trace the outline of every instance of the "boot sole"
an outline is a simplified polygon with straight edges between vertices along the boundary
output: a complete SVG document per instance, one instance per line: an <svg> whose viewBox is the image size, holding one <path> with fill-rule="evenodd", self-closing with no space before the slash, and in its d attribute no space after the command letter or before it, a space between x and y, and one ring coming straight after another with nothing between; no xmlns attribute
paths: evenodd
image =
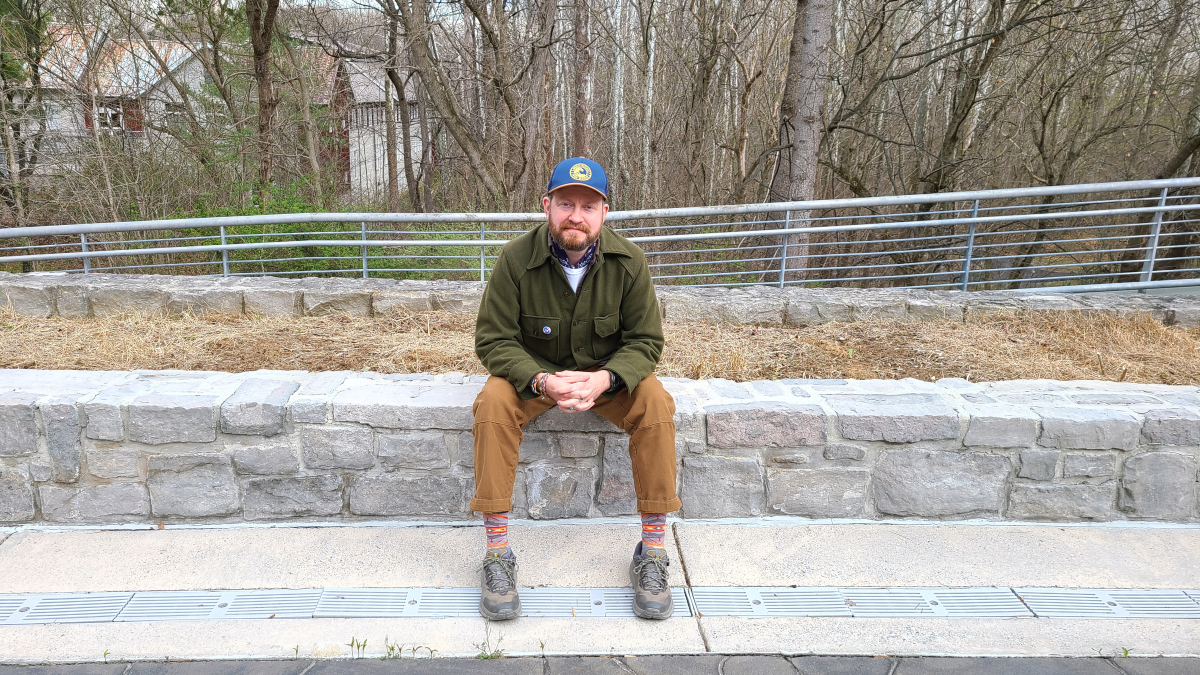
<svg viewBox="0 0 1200 675"><path fill-rule="evenodd" d="M672 594L666 607L662 610L658 611L641 608L637 605L636 600L632 604L632 608L636 616L644 619L659 620L664 620L672 617L674 603ZM637 580L632 564L629 572L631 587L637 589Z"/></svg>
<svg viewBox="0 0 1200 675"><path fill-rule="evenodd" d="M481 598L479 609L480 614L486 619L493 621L504 621L514 619L520 616L521 612L521 604L518 597L516 605L514 610L510 612L491 612L485 608Z"/></svg>

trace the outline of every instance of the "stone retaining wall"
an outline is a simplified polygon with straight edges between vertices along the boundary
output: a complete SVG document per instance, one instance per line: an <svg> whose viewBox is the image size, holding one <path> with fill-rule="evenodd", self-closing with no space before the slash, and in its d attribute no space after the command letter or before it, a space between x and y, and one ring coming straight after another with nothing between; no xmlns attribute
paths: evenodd
<svg viewBox="0 0 1200 675"><path fill-rule="evenodd" d="M679 486L687 519L783 514L816 518L923 518L928 519L1197 521L1197 463L1200 456L1200 391L1195 387L1086 382L1021 381L979 384L951 378L934 384L917 381L782 380L741 383L719 380L664 380L677 403ZM472 491L471 404L483 380L454 373L437 376L263 371L241 374L172 371L106 372L0 370L0 523L209 522L255 520L461 519ZM635 506L626 436L591 412L568 416L553 410L532 422L521 450L514 509L517 515L545 519L633 514Z"/></svg>
<svg viewBox="0 0 1200 675"><path fill-rule="evenodd" d="M437 310L476 312L483 290L482 282L412 281L377 279L234 277L44 273L22 274L0 273L0 303L11 304L21 315L72 318L101 317L130 312L254 314L268 316L294 316L342 313L358 316L385 315L399 312ZM801 326L825 322L880 318L904 320L963 319L972 314L1027 310L1107 312L1117 314L1147 313L1169 325L1200 326L1200 296L1119 295L1098 293L1073 294L934 291L906 289L799 288L749 287L731 289L660 286L656 288L665 319L676 321L693 320L741 324Z"/></svg>

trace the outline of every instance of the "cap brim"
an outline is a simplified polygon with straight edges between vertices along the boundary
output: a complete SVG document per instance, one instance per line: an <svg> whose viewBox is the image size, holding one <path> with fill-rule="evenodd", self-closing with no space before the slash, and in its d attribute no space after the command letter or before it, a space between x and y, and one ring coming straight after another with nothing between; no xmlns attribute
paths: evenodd
<svg viewBox="0 0 1200 675"><path fill-rule="evenodd" d="M566 183L556 186L548 192L552 192L559 189L570 186L580 186L588 188L600 194L603 198L607 199L607 195L603 192L591 185L584 183L571 182L573 183Z"/></svg>

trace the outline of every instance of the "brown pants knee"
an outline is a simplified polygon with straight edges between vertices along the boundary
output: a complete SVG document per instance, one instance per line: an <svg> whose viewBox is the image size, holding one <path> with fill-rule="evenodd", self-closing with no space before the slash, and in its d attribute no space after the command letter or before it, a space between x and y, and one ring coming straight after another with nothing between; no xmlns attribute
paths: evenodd
<svg viewBox="0 0 1200 675"><path fill-rule="evenodd" d="M632 396L624 388L611 399L600 397L592 409L630 435L629 446L638 511L642 513L664 513L678 510L682 505L676 493L675 407L673 399L652 373L637 385ZM556 405L548 399L523 399L506 379L491 376L473 404L474 466L476 490L470 508L482 512L506 512L512 509L512 496L524 427L527 423Z"/></svg>

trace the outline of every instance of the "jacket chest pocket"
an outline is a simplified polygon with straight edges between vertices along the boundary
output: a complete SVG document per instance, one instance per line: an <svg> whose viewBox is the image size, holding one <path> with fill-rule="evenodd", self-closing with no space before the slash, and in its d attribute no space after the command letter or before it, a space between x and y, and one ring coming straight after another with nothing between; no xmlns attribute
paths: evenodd
<svg viewBox="0 0 1200 675"><path fill-rule="evenodd" d="M593 318L593 327L594 333L592 337L593 357L599 360L609 358L620 346L620 314L618 310L609 314Z"/></svg>
<svg viewBox="0 0 1200 675"><path fill-rule="evenodd" d="M560 336L560 318L521 314L519 322L524 344L535 353L556 364L559 360L558 347Z"/></svg>

